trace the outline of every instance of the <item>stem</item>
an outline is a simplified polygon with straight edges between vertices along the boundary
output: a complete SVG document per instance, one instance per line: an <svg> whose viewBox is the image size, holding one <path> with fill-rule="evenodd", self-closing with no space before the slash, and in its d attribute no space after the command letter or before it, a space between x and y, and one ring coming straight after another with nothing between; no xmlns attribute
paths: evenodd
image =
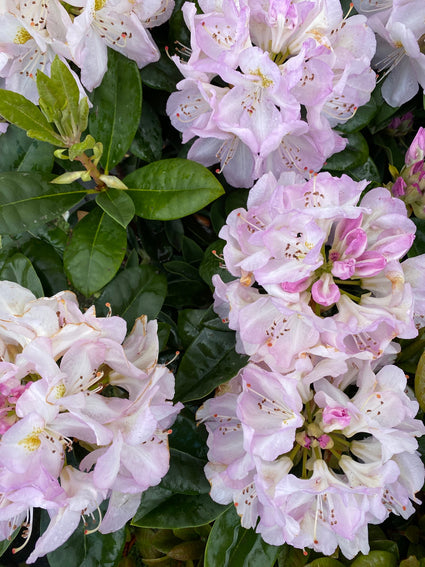
<svg viewBox="0 0 425 567"><path fill-rule="evenodd" d="M106 186L105 185L104 182L99 179L101 174L97 168L86 154L82 153L74 159L76 160L83 164L83 165L89 173L92 178L95 182L97 187L95 188L98 190Z"/></svg>

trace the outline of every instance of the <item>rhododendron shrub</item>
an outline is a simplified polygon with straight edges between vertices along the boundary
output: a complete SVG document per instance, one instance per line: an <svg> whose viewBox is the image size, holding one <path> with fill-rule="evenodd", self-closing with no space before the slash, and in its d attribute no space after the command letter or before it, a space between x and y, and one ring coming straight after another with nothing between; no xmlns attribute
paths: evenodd
<svg viewBox="0 0 425 567"><path fill-rule="evenodd" d="M239 564L265 567L380 566L420 567L424 555L425 265L423 60L425 29L422 2L413 0L208 0L192 1L134 0L1 0L0 5L0 564L14 567L107 566L234 567Z"/></svg>

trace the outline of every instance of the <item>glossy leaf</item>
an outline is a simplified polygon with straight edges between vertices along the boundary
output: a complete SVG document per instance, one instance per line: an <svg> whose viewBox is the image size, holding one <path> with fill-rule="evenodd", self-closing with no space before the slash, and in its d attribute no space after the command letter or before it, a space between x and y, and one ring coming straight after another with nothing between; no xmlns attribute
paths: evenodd
<svg viewBox="0 0 425 567"><path fill-rule="evenodd" d="M333 558L325 557L321 557L323 558L318 558L307 564L305 567L343 567L344 564L337 560Z"/></svg>
<svg viewBox="0 0 425 567"><path fill-rule="evenodd" d="M78 223L74 229L70 243L64 254L64 261L65 273L75 287L85 295L89 296L103 287L113 278L120 266L126 250L126 230L97 206Z"/></svg>
<svg viewBox="0 0 425 567"><path fill-rule="evenodd" d="M415 395L419 403L422 410L425 411L425 350L421 356L419 360L415 375Z"/></svg>
<svg viewBox="0 0 425 567"><path fill-rule="evenodd" d="M62 259L52 245L38 238L33 238L22 245L21 250L29 259L34 267L39 278L46 296L51 296L67 288L67 281L63 269Z"/></svg>
<svg viewBox="0 0 425 567"><path fill-rule="evenodd" d="M133 218L135 213L135 208L132 199L127 195L125 191L113 188L109 188L108 190L102 192L97 196L96 201L99 206L112 218L126 229L127 226Z"/></svg>
<svg viewBox="0 0 425 567"><path fill-rule="evenodd" d="M62 567L66 566L73 567L117 567L122 555L126 539L126 531L124 527L110 534L101 534L98 530L88 535L84 535L85 526L81 520L77 529L62 546L47 555L48 560L50 567Z"/></svg>
<svg viewBox="0 0 425 567"><path fill-rule="evenodd" d="M31 290L37 297L41 297L44 295L42 286L39 278L31 262L27 257L20 253L17 253L7 259L5 263L1 266L0 275L0 280L6 280L13 281Z"/></svg>
<svg viewBox="0 0 425 567"><path fill-rule="evenodd" d="M49 182L48 178L36 173L26 173L6 172L0 174L0 234L16 234L28 230L32 230L45 223L59 216L80 201L86 193L85 189L78 185L56 185Z"/></svg>
<svg viewBox="0 0 425 567"><path fill-rule="evenodd" d="M96 303L97 313L106 315L107 311L105 307L105 303L110 303L113 313L123 317L127 322L129 330L133 326L135 319L144 314L150 319L156 318L163 304L165 296L167 292L167 284L165 276L161 274L151 265L140 265L140 266L129 268L119 273L105 288Z"/></svg>
<svg viewBox="0 0 425 567"><path fill-rule="evenodd" d="M131 144L138 126L141 112L142 98L142 90L140 76L136 63L116 51L108 49L108 69L103 78L101 85L95 89L92 98L93 107L89 117L89 132L99 142L103 143L103 152L101 163L107 173L113 167L121 161Z"/></svg>
<svg viewBox="0 0 425 567"><path fill-rule="evenodd" d="M178 314L178 327L179 337L182 343L183 348L188 348L198 335L202 327L202 321L207 313L207 309L186 309L184 310L180 310Z"/></svg>
<svg viewBox="0 0 425 567"><path fill-rule="evenodd" d="M147 490L142 496L141 504L131 524L141 527L162 528L168 529L197 527L214 521L228 507L215 503L208 494L193 495L175 494L171 491L158 487L154 487Z"/></svg>
<svg viewBox="0 0 425 567"><path fill-rule="evenodd" d="M204 567L259 567L273 567L279 552L279 547L268 545L253 529L247 530L242 528L240 518L237 514L233 505L216 520L211 532L207 544L205 552Z"/></svg>
<svg viewBox="0 0 425 567"><path fill-rule="evenodd" d="M51 67L51 78L55 80L60 87L63 94L67 102L66 104L71 120L80 127L81 131L85 130L86 125L82 124L79 124L81 118L80 113L80 107L79 103L80 99L80 92L76 81L67 65L56 56L53 61Z"/></svg>
<svg viewBox="0 0 425 567"><path fill-rule="evenodd" d="M235 376L240 369L247 364L248 358L235 352L235 334L230 331L215 330L204 327L186 351L180 364L176 379L176 399L185 402L202 398L210 393L219 385Z"/></svg>
<svg viewBox="0 0 425 567"><path fill-rule="evenodd" d="M60 136L56 132L37 106L22 95L18 93L1 89L0 92L0 115L9 122L25 130L30 137L57 146L64 147Z"/></svg>
<svg viewBox="0 0 425 567"><path fill-rule="evenodd" d="M0 136L0 171L21 171L23 172L36 171L43 173L49 173L52 169L54 160L53 149L50 144L33 140L27 136L25 132L14 125L10 125L6 133Z"/></svg>
<svg viewBox="0 0 425 567"><path fill-rule="evenodd" d="M172 427L172 432L169 438L170 447L176 449L194 456L205 461L207 457L207 451L206 440L207 434L205 428L199 427L195 421L195 416L188 408L184 408L178 415ZM203 471L201 476L204 476Z"/></svg>
<svg viewBox="0 0 425 567"><path fill-rule="evenodd" d="M128 193L133 199L136 209L136 214L144 218L156 220L168 220L180 218L196 212L220 196L224 191L221 185L210 171L200 164L188 160L173 158L152 163L133 172L124 179L124 183L129 187Z"/></svg>
<svg viewBox="0 0 425 567"><path fill-rule="evenodd" d="M161 159L162 149L163 144L161 124L159 119L153 107L147 102L143 100L143 105L141 119L131 146L131 152L139 158L148 163Z"/></svg>
<svg viewBox="0 0 425 567"><path fill-rule="evenodd" d="M205 461L204 461L189 454L175 449L170 449L170 467L168 472L161 482L162 487L175 493L191 495L202 494L208 494L210 490L210 485L205 476L204 471Z"/></svg>
<svg viewBox="0 0 425 567"><path fill-rule="evenodd" d="M142 82L153 89L162 90L172 92L176 90L176 83L183 78L176 66L165 53L162 53L159 61L150 64L143 68L141 72Z"/></svg>
<svg viewBox="0 0 425 567"><path fill-rule="evenodd" d="M335 172L345 172L349 169L358 167L366 161L369 155L368 145L363 135L358 132L346 135L348 143L344 150L331 156L326 163L326 169Z"/></svg>
<svg viewBox="0 0 425 567"><path fill-rule="evenodd" d="M351 565L353 567L397 567L398 563L396 556L387 551L373 550L367 555L361 555L352 562Z"/></svg>

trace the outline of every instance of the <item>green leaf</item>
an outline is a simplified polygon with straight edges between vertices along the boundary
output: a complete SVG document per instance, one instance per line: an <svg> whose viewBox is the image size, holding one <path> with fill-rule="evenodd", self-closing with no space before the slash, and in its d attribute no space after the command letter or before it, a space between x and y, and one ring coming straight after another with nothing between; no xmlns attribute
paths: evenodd
<svg viewBox="0 0 425 567"><path fill-rule="evenodd" d="M146 85L153 89L162 90L172 92L176 90L176 83L180 81L183 78L173 61L171 61L165 53L161 53L161 57L159 61L149 64L142 69L141 74L142 82Z"/></svg>
<svg viewBox="0 0 425 567"><path fill-rule="evenodd" d="M87 191L79 185L52 185L47 178L37 173L29 173L5 172L0 174L0 234L17 234L26 230L32 230L64 213L82 199Z"/></svg>
<svg viewBox="0 0 425 567"><path fill-rule="evenodd" d="M191 495L202 494L208 494L210 490L210 485L205 476L204 471L205 461L184 452L174 449L170 449L170 467L168 472L161 482L162 487L175 493Z"/></svg>
<svg viewBox="0 0 425 567"><path fill-rule="evenodd" d="M355 168L350 169L349 175L356 181L360 181L365 179L378 185L382 183L380 174L376 165L372 158L368 157L366 161L361 165Z"/></svg>
<svg viewBox="0 0 425 567"><path fill-rule="evenodd" d="M199 273L203 280L211 287L213 287L212 278L217 273L225 283L234 280L235 278L224 266L224 258L220 260L220 255L222 254L224 246L227 243L223 240L219 239L211 244L205 251L199 270Z"/></svg>
<svg viewBox="0 0 425 567"><path fill-rule="evenodd" d="M323 558L318 558L307 564L305 567L343 567L343 563L335 559L327 557L321 557Z"/></svg>
<svg viewBox="0 0 425 567"><path fill-rule="evenodd" d="M99 87L95 89L92 98L93 107L89 117L89 132L99 142L103 143L103 154L100 161L106 173L121 161L131 144L138 126L142 107L142 90L140 74L136 63L114 50L108 49L108 68Z"/></svg>
<svg viewBox="0 0 425 567"><path fill-rule="evenodd" d="M172 427L172 432L169 438L170 447L174 448L199 458L205 461L207 457L207 449L206 442L207 434L205 428L198 427L193 413L187 408L183 408L177 417ZM204 476L203 471L201 476Z"/></svg>
<svg viewBox="0 0 425 567"><path fill-rule="evenodd" d="M28 136L35 139L49 143L53 145L63 147L63 143L60 136L54 130L38 107L22 95L8 90L0 89L0 115L9 122L26 131Z"/></svg>
<svg viewBox="0 0 425 567"><path fill-rule="evenodd" d="M185 353L180 364L176 379L176 399L186 402L203 398L210 393L219 385L234 377L241 368L247 364L248 357L242 356L235 352L235 334L230 331L215 330L204 327Z"/></svg>
<svg viewBox="0 0 425 567"><path fill-rule="evenodd" d="M97 206L78 223L74 229L70 243L64 254L64 263L65 273L75 287L87 297L105 286L114 276L118 270L124 257L126 249L126 230Z"/></svg>
<svg viewBox="0 0 425 567"><path fill-rule="evenodd" d="M193 240L183 235L181 243L182 245L182 254L185 261L189 263L198 264L202 259L204 254L202 248Z"/></svg>
<svg viewBox="0 0 425 567"><path fill-rule="evenodd" d="M348 143L344 150L331 156L326 163L326 169L335 172L345 172L349 169L356 168L365 163L369 155L368 145L363 135L358 132L346 135Z"/></svg>
<svg viewBox="0 0 425 567"><path fill-rule="evenodd" d="M5 553L11 544L20 532L20 528L19 526L13 533L10 537L10 539L7 539L0 542L0 557Z"/></svg>
<svg viewBox="0 0 425 567"><path fill-rule="evenodd" d="M167 291L167 283L164 275L157 272L153 266L149 265L141 265L139 266L126 269L122 271L105 287L96 303L96 310L101 314L106 314L105 303L109 302L114 313L119 315L125 319L128 325L129 329L133 326L135 319L145 314L150 319L156 318L163 304Z"/></svg>
<svg viewBox="0 0 425 567"><path fill-rule="evenodd" d="M38 238L33 238L23 244L21 248L22 252L28 257L34 267L39 278L46 296L51 296L67 288L67 282L66 277L63 271L63 267L61 258L55 249L52 245Z"/></svg>
<svg viewBox="0 0 425 567"><path fill-rule="evenodd" d="M6 280L13 281L29 289L38 297L42 297L44 294L40 280L31 262L27 257L20 253L16 253L12 257L8 258L1 268L0 275L0 280Z"/></svg>
<svg viewBox="0 0 425 567"><path fill-rule="evenodd" d="M66 565L74 567L117 567L122 555L126 539L126 529L124 527L110 534L102 534L98 531L84 536L85 526L81 520L78 528L67 540L63 545L54 551L47 554L47 556L50 567L62 567ZM47 525L47 520L41 523Z"/></svg>
<svg viewBox="0 0 425 567"><path fill-rule="evenodd" d="M9 125L7 132L0 136L0 171L36 171L49 174L52 169L54 160L53 149L50 144L33 140L26 135L24 131L13 125Z"/></svg>
<svg viewBox="0 0 425 567"><path fill-rule="evenodd" d="M202 321L207 312L207 309L186 309L178 311L178 333L184 349L188 348L198 335L202 327Z"/></svg>
<svg viewBox="0 0 425 567"><path fill-rule="evenodd" d="M421 219L413 217L410 219L415 223L416 227L416 231L415 238L411 247L408 253L408 257L414 257L425 253L425 219Z"/></svg>
<svg viewBox="0 0 425 567"><path fill-rule="evenodd" d="M96 201L99 206L111 217L122 226L126 228L129 223L133 218L135 213L135 208L132 199L127 195L125 191L113 188L109 188L108 190L102 192L97 196Z"/></svg>
<svg viewBox="0 0 425 567"><path fill-rule="evenodd" d="M358 108L353 117L343 124L338 124L336 129L346 134L356 132L367 126L377 113L379 108L377 103L374 97L370 97L372 98L364 105Z"/></svg>
<svg viewBox="0 0 425 567"><path fill-rule="evenodd" d="M150 164L133 172L124 179L124 183L129 187L128 193L133 199L136 209L136 214L144 218L156 220L170 220L180 218L198 211L224 193L224 189L212 173L203 166L195 162L178 158L174 158Z"/></svg>
<svg viewBox="0 0 425 567"><path fill-rule="evenodd" d="M178 260L173 260L168 262L164 263L164 267L169 273L181 276L182 279L191 281L199 279L199 274L197 269L193 266L185 262Z"/></svg>
<svg viewBox="0 0 425 567"><path fill-rule="evenodd" d="M227 508L225 506L215 503L208 494L192 495L178 494L173 494L172 491L159 487L152 487L142 494L141 504L131 524L140 527L163 528L167 529L197 527L213 521Z"/></svg>
<svg viewBox="0 0 425 567"><path fill-rule="evenodd" d="M361 555L357 558L351 563L351 567L397 567L398 563L396 556L391 553L387 551L382 551L374 550L370 551L368 555Z"/></svg>
<svg viewBox="0 0 425 567"><path fill-rule="evenodd" d="M161 124L157 114L151 105L147 101L143 101L141 119L130 149L133 154L144 161L149 162L157 161L161 158L163 142Z"/></svg>
<svg viewBox="0 0 425 567"><path fill-rule="evenodd" d="M415 395L417 399L422 410L425 411L425 350L421 356L419 360L415 375Z"/></svg>
<svg viewBox="0 0 425 567"><path fill-rule="evenodd" d="M50 122L60 121L62 111L65 107L67 103L66 97L61 87L60 82L50 77L49 77L39 70L37 73L37 87L39 95L39 105L43 113Z"/></svg>
<svg viewBox="0 0 425 567"><path fill-rule="evenodd" d="M65 63L60 60L58 56L55 56L51 66L50 76L59 85L65 99L72 124L73 122L81 131L85 131L86 125L80 123L80 112L79 108L80 92L76 81L70 70Z"/></svg>
<svg viewBox="0 0 425 567"><path fill-rule="evenodd" d="M235 511L233 505L221 515L215 522L206 545L204 564L205 567L258 567L272 567L276 560L280 548L275 546L270 545L263 541L260 535L255 533L253 529L247 530L242 527L240 518Z"/></svg>

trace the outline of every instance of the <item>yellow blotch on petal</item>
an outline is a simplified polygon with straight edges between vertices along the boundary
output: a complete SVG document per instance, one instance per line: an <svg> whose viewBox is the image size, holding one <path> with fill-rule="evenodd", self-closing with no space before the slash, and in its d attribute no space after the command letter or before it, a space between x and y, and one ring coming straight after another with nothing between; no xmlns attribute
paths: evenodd
<svg viewBox="0 0 425 567"><path fill-rule="evenodd" d="M95 11L97 11L103 8L106 3L106 0L95 0Z"/></svg>
<svg viewBox="0 0 425 567"><path fill-rule="evenodd" d="M17 31L17 32L13 41L16 44L25 44L28 40L33 39L31 35L26 29L21 26L20 26Z"/></svg>
<svg viewBox="0 0 425 567"><path fill-rule="evenodd" d="M22 445L28 452L34 452L40 447L41 443L39 436L42 432L42 429L38 428L35 429L28 435L20 441L19 441L18 445Z"/></svg>

